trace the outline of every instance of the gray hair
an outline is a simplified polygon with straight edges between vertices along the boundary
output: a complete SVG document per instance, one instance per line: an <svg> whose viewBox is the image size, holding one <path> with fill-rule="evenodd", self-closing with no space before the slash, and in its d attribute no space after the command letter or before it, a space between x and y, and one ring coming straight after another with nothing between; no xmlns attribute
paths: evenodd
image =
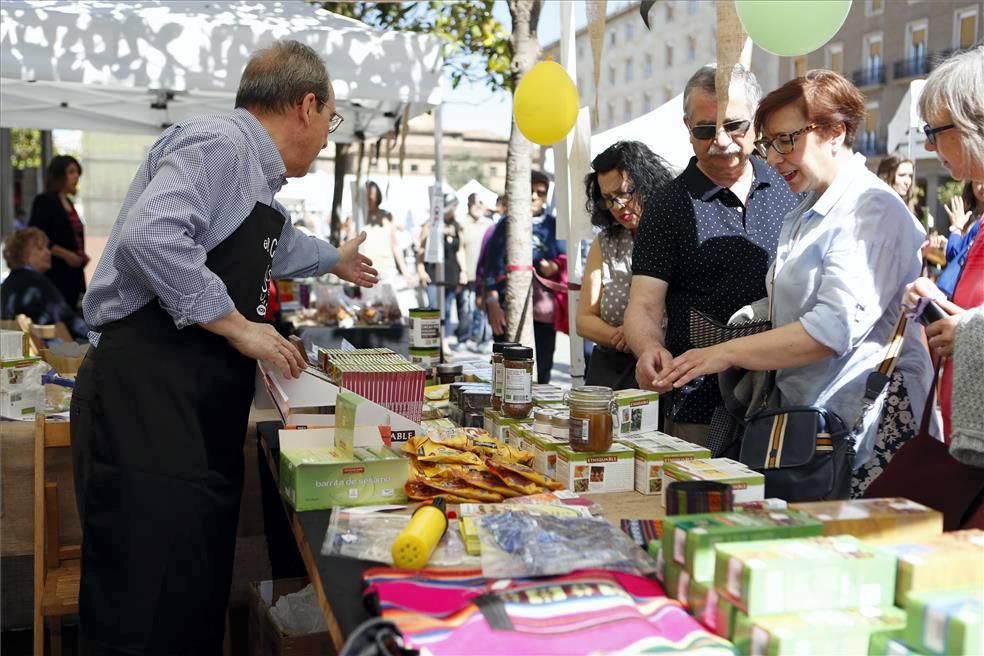
<svg viewBox="0 0 984 656"><path fill-rule="evenodd" d="M236 96L235 106L261 112L280 113L303 100L308 93L313 93L317 99L319 109L328 102L332 94L330 77L323 62L315 51L307 45L291 40L278 41L254 54L245 67Z"/></svg>
<svg viewBox="0 0 984 656"><path fill-rule="evenodd" d="M716 87L715 78L718 66L711 64L700 68L688 81L685 87L683 98L684 113L689 119L690 113L690 100L693 90L698 89L712 96L716 95ZM740 64L735 64L731 78L744 82L746 98L749 106L750 115L754 116L762 95L762 90L755 75Z"/></svg>
<svg viewBox="0 0 984 656"><path fill-rule="evenodd" d="M968 162L984 162L984 44L954 55L936 68L928 77L919 100L919 112L925 121L932 123L936 121L944 111L949 111L952 122L961 134L960 145Z"/></svg>

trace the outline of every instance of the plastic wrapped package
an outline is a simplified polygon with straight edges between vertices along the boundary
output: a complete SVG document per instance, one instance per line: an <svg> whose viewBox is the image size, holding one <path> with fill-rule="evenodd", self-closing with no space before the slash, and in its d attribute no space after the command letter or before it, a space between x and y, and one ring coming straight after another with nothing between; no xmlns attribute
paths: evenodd
<svg viewBox="0 0 984 656"><path fill-rule="evenodd" d="M345 328L354 326L357 314L357 310L351 301L345 295L342 287L335 285L329 285L318 282L315 287L316 299L316 306L320 322L326 325L336 325Z"/></svg>
<svg viewBox="0 0 984 656"><path fill-rule="evenodd" d="M410 516L405 514L351 512L335 507L332 512L321 551L324 556L343 556L393 565L391 547L394 541L410 521ZM467 567L476 568L480 566L480 558L467 555L456 521L453 521L428 561L428 567Z"/></svg>
<svg viewBox="0 0 984 656"><path fill-rule="evenodd" d="M481 559L483 575L490 578L507 578L566 574L580 569L601 568L639 574L648 574L655 571L655 562L620 529L600 518L540 516L511 511L482 517L477 521L482 553Z"/></svg>

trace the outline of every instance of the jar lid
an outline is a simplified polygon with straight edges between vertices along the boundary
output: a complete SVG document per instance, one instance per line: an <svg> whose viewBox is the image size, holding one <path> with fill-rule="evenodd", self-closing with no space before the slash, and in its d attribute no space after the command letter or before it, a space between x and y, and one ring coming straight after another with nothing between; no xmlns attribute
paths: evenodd
<svg viewBox="0 0 984 656"><path fill-rule="evenodd" d="M551 419L552 423L559 426L566 425L570 417L568 411L564 411L555 413Z"/></svg>
<svg viewBox="0 0 984 656"><path fill-rule="evenodd" d="M555 410L547 408L536 408L534 411L534 420L543 421L548 421L556 414Z"/></svg>
<svg viewBox="0 0 984 656"><path fill-rule="evenodd" d="M519 345L509 345L503 351L504 359L515 361L531 359L533 358L533 348Z"/></svg>
<svg viewBox="0 0 984 656"><path fill-rule="evenodd" d="M436 365L436 367L438 374L458 374L462 373L463 369L462 364L444 363Z"/></svg>
<svg viewBox="0 0 984 656"><path fill-rule="evenodd" d="M604 386L581 386L573 389L569 395L569 399L573 401L584 401L588 402L597 401L601 401L610 402L614 397L614 392L612 388Z"/></svg>
<svg viewBox="0 0 984 656"><path fill-rule="evenodd" d="M492 353L502 353L506 347L521 346L518 342L495 342L492 346Z"/></svg>

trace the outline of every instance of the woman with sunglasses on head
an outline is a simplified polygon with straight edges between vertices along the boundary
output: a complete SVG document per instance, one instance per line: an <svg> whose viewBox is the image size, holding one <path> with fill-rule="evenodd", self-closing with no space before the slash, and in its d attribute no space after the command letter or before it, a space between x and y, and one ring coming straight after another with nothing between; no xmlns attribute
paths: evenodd
<svg viewBox="0 0 984 656"><path fill-rule="evenodd" d="M665 380L678 388L699 376L735 367L756 371L775 371L780 406L819 406L839 416L850 428L860 416L863 422L855 432L856 450L853 495L859 496L898 446L915 433L921 408L911 407L907 398L924 399L931 380L929 357L919 340L918 326L908 323L888 394L897 405L877 399L867 413L862 413L867 375L880 366L894 340L903 284L920 270L919 249L926 235L897 193L866 168L864 157L850 148L865 114L863 96L843 75L819 69L787 83L762 99L754 123L761 137L755 148L782 175L793 192L808 192L805 200L784 219L776 257L766 277L773 329L705 349L695 349L677 358Z"/></svg>
<svg viewBox="0 0 984 656"><path fill-rule="evenodd" d="M587 206L593 225L601 229L588 252L576 318L577 334L595 343L585 380L586 385L601 385L619 389L636 388L635 371L636 362L628 345L622 327L632 276L632 254L635 238L646 200L674 177L665 162L645 145L636 141L622 141L612 145L592 161L592 172L585 177Z"/></svg>
<svg viewBox="0 0 984 656"><path fill-rule="evenodd" d="M969 309L984 307L984 242L979 238L980 230L984 229L984 213L971 218L978 226L978 234L954 263L962 268L950 299L927 278L919 278L907 287L904 301L906 310L912 310L921 298L929 298L936 302L948 316L932 323L925 329L933 356L946 358L940 389L940 400L944 423L944 436L950 437L957 431L958 413L970 418L976 408L977 431L981 431L981 400L984 396L980 370L967 370L963 377L959 369L972 361L968 354L984 350L984 329L970 330L980 319L971 320ZM978 47L948 59L930 74L919 101L919 111L925 121L926 149L934 152L955 179L973 181L974 185L984 182L984 47ZM967 336L961 345L966 351L963 358L955 343L964 330ZM957 380L976 381L976 385L958 384ZM979 433L978 440L984 439L984 433Z"/></svg>

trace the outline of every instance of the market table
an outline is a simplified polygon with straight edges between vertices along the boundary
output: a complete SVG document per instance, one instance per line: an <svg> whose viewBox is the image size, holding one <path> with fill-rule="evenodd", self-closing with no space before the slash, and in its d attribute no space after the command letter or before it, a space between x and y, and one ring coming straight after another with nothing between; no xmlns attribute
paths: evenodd
<svg viewBox="0 0 984 656"><path fill-rule="evenodd" d="M362 602L362 574L367 569L385 564L345 557L321 555L321 546L330 521L330 510L296 512L284 501L283 506L306 571L314 589L336 650L341 650L346 638L363 622L371 617ZM621 519L659 519L664 515L659 496L647 496L633 491L620 493L582 494L601 506L603 517L617 525ZM257 436L274 480L279 481L279 421L257 422Z"/></svg>

